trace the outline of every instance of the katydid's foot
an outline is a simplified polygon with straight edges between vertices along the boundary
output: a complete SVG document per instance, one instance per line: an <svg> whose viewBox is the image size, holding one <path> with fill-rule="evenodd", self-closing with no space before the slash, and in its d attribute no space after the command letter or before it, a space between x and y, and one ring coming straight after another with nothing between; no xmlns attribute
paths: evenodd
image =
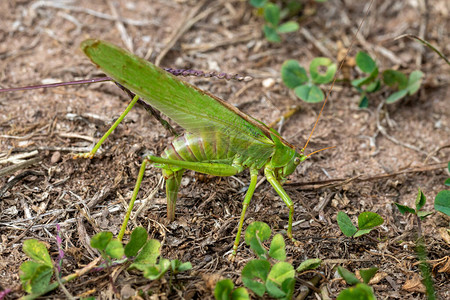
<svg viewBox="0 0 450 300"><path fill-rule="evenodd" d="M71 158L76 159L81 158L88 159L86 158L92 159L94 156L94 154L90 152L86 152L88 153L78 153L76 154Z"/></svg>

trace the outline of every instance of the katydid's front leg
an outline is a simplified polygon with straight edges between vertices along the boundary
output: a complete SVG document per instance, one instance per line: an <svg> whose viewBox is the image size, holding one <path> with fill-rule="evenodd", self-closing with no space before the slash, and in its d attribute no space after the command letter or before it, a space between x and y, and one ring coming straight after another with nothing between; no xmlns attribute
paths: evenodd
<svg viewBox="0 0 450 300"><path fill-rule="evenodd" d="M137 102L139 100L139 96L136 95L131 102L127 107L125 110L111 127L103 136L90 152L86 153L79 153L74 155L73 157L74 159L81 158L88 158L92 159L100 147L101 145L106 139L114 130L121 122L132 108Z"/></svg>
<svg viewBox="0 0 450 300"><path fill-rule="evenodd" d="M289 215L288 226L287 235L292 241L296 241L293 239L292 232L292 226L294 210L294 205L292 201L277 179L276 178L274 171L270 166L266 166L264 170L265 176L266 178L273 187L278 194L285 203L289 209Z"/></svg>

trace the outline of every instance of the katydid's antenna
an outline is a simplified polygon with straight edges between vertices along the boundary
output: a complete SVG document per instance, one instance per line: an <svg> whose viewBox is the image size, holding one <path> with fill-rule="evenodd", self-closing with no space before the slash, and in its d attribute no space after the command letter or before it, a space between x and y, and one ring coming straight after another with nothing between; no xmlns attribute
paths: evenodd
<svg viewBox="0 0 450 300"><path fill-rule="evenodd" d="M62 86L66 86L83 84L87 84L99 82L109 81L113 80L109 77L100 77L98 78L97 78L82 80L66 82L55 83L51 84L45 84L30 86L23 87L11 88L0 89L0 92L10 92L14 91L31 90L35 89L48 88Z"/></svg>

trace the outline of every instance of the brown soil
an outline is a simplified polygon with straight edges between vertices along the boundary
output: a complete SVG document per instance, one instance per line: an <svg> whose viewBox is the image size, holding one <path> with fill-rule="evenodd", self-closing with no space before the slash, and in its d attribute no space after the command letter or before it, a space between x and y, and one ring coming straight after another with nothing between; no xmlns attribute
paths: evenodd
<svg viewBox="0 0 450 300"><path fill-rule="evenodd" d="M380 269L379 280L372 285L379 299L426 299L419 282L413 287L404 286L420 277L414 248L418 228L413 217L401 215L393 202L413 205L419 187L427 197L426 210L433 210L434 198L449 175L446 168L450 153L449 66L433 52L408 38L393 40L400 34L425 32L425 38L450 56L449 5L445 0L430 1L376 1L350 53L352 57L360 50L368 51L377 61L381 69L396 68L407 73L420 68L425 74L425 81L418 93L393 105L381 105L390 93L386 88L371 96L369 109L358 109L358 92L343 80L337 83L306 152L330 146L336 147L313 156L299 167L285 186L295 205L294 236L301 244L287 243L288 260L296 266L309 257L326 260L318 270L323 275L317 287L326 288L333 299L346 286L334 272L337 264L353 271L374 266ZM340 43L348 47L367 7L366 1L331 1L321 4L308 0L297 32L283 36L284 43L270 44L261 33L262 18L255 15L247 1L121 1L115 8L106 1L79 1L56 8L39 1L0 1L0 82L3 88L97 77L102 75L79 50L79 43L87 38L100 38L124 47L128 36L134 53L151 61L162 58L161 66L240 73L254 77L254 81L242 82L196 78L188 80L237 106L243 111L268 124L285 114L293 105L301 109L284 123L280 131L289 142L303 147L321 106L300 102L280 81L280 66L286 59L297 59L306 67L315 56L327 56L336 60ZM62 272L66 276L99 256L89 245L89 238L99 231L109 230L117 235L144 153L160 153L170 141L170 134L140 107L135 108L103 145L93 160L72 160L72 154L89 150L125 108L129 99L111 83L89 85L0 94L0 168L18 167L0 178L1 197L0 206L0 289L12 288L7 298L16 298L24 294L20 286L19 267L27 258L22 250L23 241L32 238L45 242L54 260L57 255L55 224L60 224L65 255ZM137 272L115 269L114 286L124 297L140 290L153 292L153 298L210 298L217 280L227 277L241 287L240 270L255 256L242 240L235 264L226 259L233 243L245 188L249 181L248 171L233 177L206 177L187 171L179 196L175 223L166 222L165 190L159 189L154 199L129 225L129 230L139 225L147 228L150 236L163 242L163 257L192 262L193 271L180 275L170 285L168 280L148 281ZM436 291L440 299L449 299L450 269L443 270L445 262L450 263L450 246L439 229L450 226L442 214L435 213L422 223ZM289 211L268 183L264 182L257 190L247 212L244 228L252 221L267 222L274 232L284 232ZM354 221L362 211L377 212L386 222L366 236L354 239L345 237L336 225L337 211L346 211ZM106 273L99 270L64 285L72 296L115 297ZM159 169L148 167L139 200L148 196L161 177ZM314 274L298 274L296 295ZM66 298L60 288L45 297ZM113 21L97 15L92 11L112 16ZM313 289L307 299L317 299ZM430 2L425 9L415 5ZM352 68L351 79L359 75ZM273 85L264 86L272 78Z"/></svg>

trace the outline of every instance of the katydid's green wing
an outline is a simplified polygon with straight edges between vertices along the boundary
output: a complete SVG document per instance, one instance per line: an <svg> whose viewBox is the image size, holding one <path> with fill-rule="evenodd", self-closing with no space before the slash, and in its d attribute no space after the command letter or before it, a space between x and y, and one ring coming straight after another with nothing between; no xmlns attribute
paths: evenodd
<svg viewBox="0 0 450 300"><path fill-rule="evenodd" d="M85 54L104 72L116 81L141 97L145 101L159 110L188 131L192 133L198 133L204 136L215 136L219 134L239 140L247 140L264 148L273 146L269 129L254 119L244 114L234 107L220 99L181 80L145 60L134 55L112 44L98 40L89 39L82 43L81 47Z"/></svg>

